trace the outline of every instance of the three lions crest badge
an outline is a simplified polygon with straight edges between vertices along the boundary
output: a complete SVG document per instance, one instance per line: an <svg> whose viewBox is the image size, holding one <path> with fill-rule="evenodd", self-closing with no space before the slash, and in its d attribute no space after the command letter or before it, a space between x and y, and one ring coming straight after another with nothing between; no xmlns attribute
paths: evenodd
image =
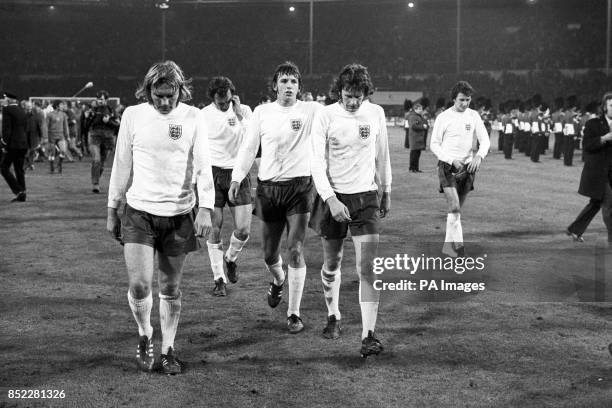
<svg viewBox="0 0 612 408"><path fill-rule="evenodd" d="M291 119L290 121L292 130L297 132L298 131L302 128L302 119Z"/></svg>
<svg viewBox="0 0 612 408"><path fill-rule="evenodd" d="M182 125L177 125L169 124L169 137L174 140L178 140L182 135Z"/></svg>
<svg viewBox="0 0 612 408"><path fill-rule="evenodd" d="M370 135L370 125L368 124L362 124L364 125L359 125L359 132L360 138L364 140L368 138Z"/></svg>

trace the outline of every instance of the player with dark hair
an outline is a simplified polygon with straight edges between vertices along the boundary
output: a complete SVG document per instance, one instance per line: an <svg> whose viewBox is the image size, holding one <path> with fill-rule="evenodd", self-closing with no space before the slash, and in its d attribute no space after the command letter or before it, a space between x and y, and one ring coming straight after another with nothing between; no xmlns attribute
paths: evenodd
<svg viewBox="0 0 612 408"><path fill-rule="evenodd" d="M470 84L465 81L458 81L451 90L451 98L454 102L453 106L447 109L436 118L433 128L430 145L431 150L438 159L438 172L440 184L440 192L444 192L448 206L448 210L445 241L442 252L450 257L464 256L463 236L460 216L461 208L469 191L473 190L475 174L479 169L482 161L486 156L490 147L489 135L478 112L469 108L474 91ZM474 155L473 148L476 138L479 145L478 151Z"/></svg>
<svg viewBox="0 0 612 408"><path fill-rule="evenodd" d="M122 118L109 187L107 229L112 236L124 244L124 253L129 281L128 302L138 326L139 342L136 353L138 368L151 372L154 363L153 334L150 318L153 303L151 290L156 256L159 270L159 307L162 342L160 361L163 372L167 374L182 373L183 365L175 356L174 341L181 310L181 296L180 285L186 254L199 248L196 236L207 236L211 227L211 212L214 202L214 191L206 131L198 109L183 103L191 97L188 83L180 67L170 60L152 65L136 95L146 97L147 102L126 108ZM192 180L196 180L199 200L199 210L194 222L194 206L196 202ZM126 203L121 224L117 210L124 199ZM133 177L128 189L131 172Z"/></svg>
<svg viewBox="0 0 612 408"><path fill-rule="evenodd" d="M266 267L273 277L268 290L268 304L274 308L280 303L285 279L289 282L287 321L289 333L299 333L304 327L299 310L306 274L306 267L303 251L304 241L313 201L313 186L310 163L311 151L311 129L314 113L323 106L315 102L302 102L298 98L302 83L300 71L296 65L290 62L285 62L277 67L272 80L272 87L277 97L275 102L260 105L255 108L233 169L229 197L230 201L237 202L242 181L247 177L261 142L261 161L258 172L258 183L256 193L256 213L263 223L263 250ZM284 272L280 250L281 239L286 226L289 255L288 272Z"/></svg>
<svg viewBox="0 0 612 408"><path fill-rule="evenodd" d="M248 121L252 113L249 106L241 104L232 81L226 77L219 76L212 79L208 86L208 95L212 102L202 109L202 119L207 129L215 190L215 202L212 217L213 227L207 241L208 251L215 284L212 295L219 296L226 296L226 281L237 283L239 275L236 262L238 255L248 240L250 232L252 207L250 178L246 177L242 182L235 202L229 201L228 193L231 182L231 177L238 150L242 142ZM233 218L235 228L231 235L227 251L223 252L223 243L220 236L223 223L223 209L227 203ZM224 271L224 263L227 269L227 278Z"/></svg>
<svg viewBox="0 0 612 408"><path fill-rule="evenodd" d="M321 237L324 253L324 261L321 271L324 295L328 310L327 325L323 331L323 336L332 339L340 338L339 292L341 279L341 265L344 241L349 230L355 249L356 270L360 280L359 299L362 319L361 352L362 356L379 353L383 348L379 340L374 337L380 294L373 286L375 278L371 263L377 254L379 238L379 217L385 217L390 209L391 171L385 115L383 109L367 100L374 89L366 67L358 64L351 64L344 67L332 85L331 94L338 99L337 103L327 106L316 115L312 133L313 143L312 174L319 194L315 203L310 225ZM382 196L379 202L378 189L382 189Z"/></svg>

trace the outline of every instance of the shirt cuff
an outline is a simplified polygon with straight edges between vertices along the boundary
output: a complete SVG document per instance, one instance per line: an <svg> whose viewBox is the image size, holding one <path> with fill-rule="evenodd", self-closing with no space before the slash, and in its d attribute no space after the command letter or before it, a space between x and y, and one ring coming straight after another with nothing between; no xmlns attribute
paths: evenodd
<svg viewBox="0 0 612 408"><path fill-rule="evenodd" d="M322 200L325 202L332 197L335 197L335 195L332 190L332 192L325 193L324 195L321 195Z"/></svg>
<svg viewBox="0 0 612 408"><path fill-rule="evenodd" d="M120 207L121 201L111 200L109 200L107 206L108 208L112 208L116 209Z"/></svg>

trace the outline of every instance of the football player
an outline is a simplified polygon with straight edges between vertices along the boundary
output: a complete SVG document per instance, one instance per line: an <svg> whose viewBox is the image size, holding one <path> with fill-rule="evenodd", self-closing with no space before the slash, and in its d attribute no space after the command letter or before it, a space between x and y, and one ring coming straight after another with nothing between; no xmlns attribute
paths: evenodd
<svg viewBox="0 0 612 408"><path fill-rule="evenodd" d="M385 217L390 209L391 172L385 114L381 107L366 100L374 90L367 68L358 64L351 64L344 67L334 82L330 94L339 99L337 103L327 106L316 115L312 133L313 143L313 157L312 172L318 194L313 211L310 225L321 237L324 253L324 261L321 271L324 295L328 311L327 324L323 331L323 336L332 339L339 338L341 333L340 323L339 298L343 245L349 229L355 249L356 270L360 281L359 299L362 319L361 352L363 357L381 352L383 345L374 335L379 303L380 292L373 288L374 276L372 263L377 254L379 239L379 217ZM379 201L379 188L383 192Z"/></svg>
<svg viewBox="0 0 612 408"><path fill-rule="evenodd" d="M226 296L226 281L236 283L239 277L236 259L249 238L252 210L250 177L245 177L241 182L234 202L229 201L228 194L233 169L238 151L243 139L247 123L252 113L250 107L241 103L231 79L220 76L212 79L208 86L208 95L212 102L202 109L202 119L207 129L215 190L215 202L212 217L213 227L207 241L208 251L215 284L212 295L219 296ZM228 205L234 222L235 228L231 234L227 251L223 252L223 243L220 236L223 220L223 208ZM227 269L227 278L224 272L224 263Z"/></svg>
<svg viewBox="0 0 612 408"><path fill-rule="evenodd" d="M479 169L482 161L486 156L490 147L490 140L483 122L477 111L469 108L473 91L471 85L465 81L458 81L451 90L451 98L454 104L438 116L434 124L430 145L431 150L438 159L438 171L440 186L440 192L444 193L448 207L445 241L441 252L451 257L464 256L463 236L460 216L461 208L469 191L473 190L475 174ZM476 138L479 146L475 155L473 147Z"/></svg>
<svg viewBox="0 0 612 408"><path fill-rule="evenodd" d="M289 293L288 298L287 323L289 332L293 334L302 331L304 327L300 314L300 305L306 274L303 250L306 231L313 202L313 184L310 165L311 149L310 135L314 113L323 106L315 102L300 101L297 97L302 85L300 72L297 66L289 61L277 66L272 81L272 87L276 94L276 102L260 105L255 108L233 170L229 196L230 201L237 202L241 184L249 172L261 143L261 160L258 172L258 183L256 193L256 213L262 221L264 262L273 279L270 284L267 297L269 306L274 308L281 302L284 281L288 279ZM283 269L283 262L280 252L281 239L286 226L289 257L287 274Z"/></svg>

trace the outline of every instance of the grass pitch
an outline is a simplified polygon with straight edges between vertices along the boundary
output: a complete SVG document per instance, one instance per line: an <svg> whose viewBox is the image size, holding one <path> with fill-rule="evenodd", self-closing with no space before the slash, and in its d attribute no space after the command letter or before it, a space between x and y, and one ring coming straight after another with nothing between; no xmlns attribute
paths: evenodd
<svg viewBox="0 0 612 408"><path fill-rule="evenodd" d="M319 274L322 252L318 238L310 230L306 243L307 277L301 311L306 330L298 335L289 335L286 328L286 302L271 310L264 299L269 279L261 258L260 221L254 218L252 236L240 259L241 276L238 284L228 286L227 298L212 297L212 276L205 248L187 258L182 286L183 308L176 341L177 352L188 365L185 374L173 377L136 372L133 356L138 334L126 300L127 281L121 248L105 232L106 196L90 193L88 161L65 165L64 175L49 175L43 162L27 174L28 200L25 204L8 202L12 197L6 185L0 189L0 236L2 284L0 290L1 407L134 407L201 406L222 407L612 407L612 360L606 348L612 337L610 291L600 285L612 270L612 260L601 247L606 233L599 215L593 222L582 244L574 243L562 232L588 200L576 194L581 168L579 151L573 167L565 167L547 153L537 165L515 151L515 160L507 161L494 149L482 167L461 216L468 250L491 256L489 268L478 275L463 274L460 279L478 279L486 283L487 290L430 297L408 292L383 292L376 333L386 347L383 354L363 360L359 356L361 326L352 243L346 243L341 292L343 337L335 342L321 337L326 315ZM444 197L437 191L436 161L428 151L421 158L422 174L408 173L408 151L403 148L403 128L390 130L393 175L392 212L383 222L381 253L405 253L410 247L443 241L446 216ZM64 399L9 399L9 390L43 390L64 390ZM157 300L152 312L157 354L160 342ZM226 242L232 226L229 216L223 229ZM108 186L108 167L102 187Z"/></svg>

